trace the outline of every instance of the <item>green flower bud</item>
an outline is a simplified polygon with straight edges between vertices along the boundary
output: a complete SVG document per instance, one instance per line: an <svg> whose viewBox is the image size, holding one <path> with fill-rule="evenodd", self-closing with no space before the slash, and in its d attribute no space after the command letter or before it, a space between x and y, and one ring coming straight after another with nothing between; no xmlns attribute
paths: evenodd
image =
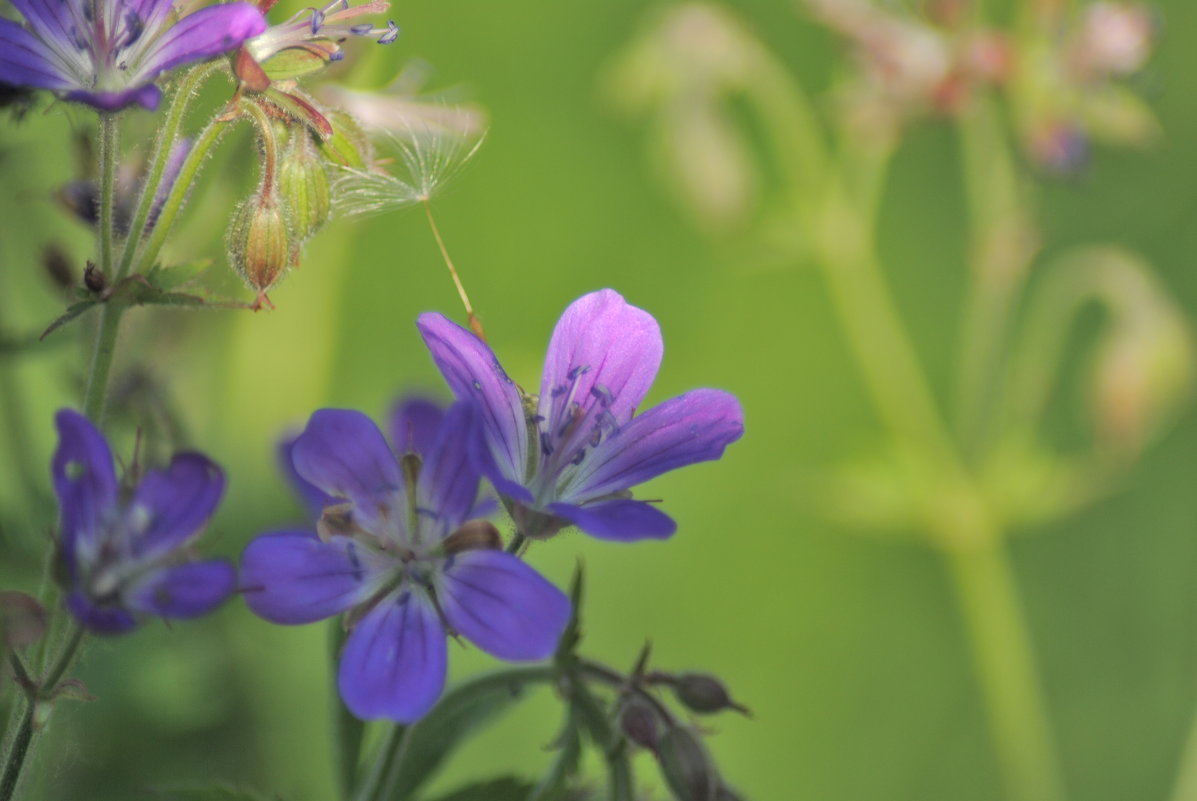
<svg viewBox="0 0 1197 801"><path fill-rule="evenodd" d="M747 715L749 710L732 700L727 690L719 680L707 674L689 673L677 676L673 684L674 693L680 702L692 711L703 713L712 713L729 709L733 709Z"/></svg>
<svg viewBox="0 0 1197 801"><path fill-rule="evenodd" d="M306 130L297 130L290 138L280 157L277 177L280 196L291 213L292 231L298 243L308 238L324 225L330 214L330 192L327 172L317 155Z"/></svg>
<svg viewBox="0 0 1197 801"><path fill-rule="evenodd" d="M671 728L660 738L658 754L663 777L678 801L716 801L720 783L717 769L712 758L697 735L686 727L676 726Z"/></svg>
<svg viewBox="0 0 1197 801"><path fill-rule="evenodd" d="M320 152L328 162L339 166L362 170L368 169L373 160L373 150L368 136L354 117L342 111L334 110L327 114L327 118L333 129L332 135L319 143Z"/></svg>
<svg viewBox="0 0 1197 801"><path fill-rule="evenodd" d="M228 243L229 261L250 287L259 293L255 306L270 304L265 292L279 280L289 263L292 251L287 219L280 201L273 193L258 193L238 206L231 223Z"/></svg>

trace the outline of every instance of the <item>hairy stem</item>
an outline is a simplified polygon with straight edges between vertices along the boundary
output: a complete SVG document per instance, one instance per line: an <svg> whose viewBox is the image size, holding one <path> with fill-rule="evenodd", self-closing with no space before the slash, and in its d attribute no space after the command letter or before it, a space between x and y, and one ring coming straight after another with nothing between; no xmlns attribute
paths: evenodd
<svg viewBox="0 0 1197 801"><path fill-rule="evenodd" d="M99 243L99 269L105 278L113 279L112 258L114 231L113 209L118 148L117 116L112 113L100 113L100 182ZM97 426L101 426L105 410L107 387L113 359L120 315L120 309L105 305L93 349L84 398L84 412Z"/></svg>

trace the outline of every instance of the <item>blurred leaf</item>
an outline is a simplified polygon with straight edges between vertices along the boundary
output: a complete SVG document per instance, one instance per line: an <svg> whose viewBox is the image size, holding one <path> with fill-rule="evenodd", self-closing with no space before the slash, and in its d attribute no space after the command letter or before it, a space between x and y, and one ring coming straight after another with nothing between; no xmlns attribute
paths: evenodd
<svg viewBox="0 0 1197 801"><path fill-rule="evenodd" d="M553 744L557 751L557 755L550 766L548 771L526 797L527 801L547 801L559 797L564 791L567 780L577 774L582 750L582 744L575 707L570 706L566 714L562 731Z"/></svg>
<svg viewBox="0 0 1197 801"><path fill-rule="evenodd" d="M549 681L554 671L543 666L511 669L481 676L457 687L445 694L429 714L410 728L402 744L402 755L395 777L390 783L390 799L405 801L434 774L444 760L463 740L510 708L520 697L527 684Z"/></svg>
<svg viewBox="0 0 1197 801"><path fill-rule="evenodd" d="M532 789L532 785L522 779L514 777L506 777L473 784L460 788L448 795L439 797L434 801L526 801L529 797L529 793Z"/></svg>
<svg viewBox="0 0 1197 801"><path fill-rule="evenodd" d="M571 657L575 648L581 639L581 626L580 613L584 591L584 570L580 561L576 567L571 582L570 596L571 606L571 615L567 625L559 640L554 659L559 664Z"/></svg>
<svg viewBox="0 0 1197 801"><path fill-rule="evenodd" d="M281 797L276 795L268 796L252 791L227 785L212 785L201 787L189 787L157 788L154 792L162 798L171 801L281 801Z"/></svg>
<svg viewBox="0 0 1197 801"><path fill-rule="evenodd" d="M334 705L333 715L334 721L334 739L336 746L336 757L340 786L346 798L351 796L354 789L365 727L364 723L350 712L342 700L334 685L330 694ZM330 630L331 658L335 664L338 659L346 637L346 631L339 618L333 618L330 622Z"/></svg>

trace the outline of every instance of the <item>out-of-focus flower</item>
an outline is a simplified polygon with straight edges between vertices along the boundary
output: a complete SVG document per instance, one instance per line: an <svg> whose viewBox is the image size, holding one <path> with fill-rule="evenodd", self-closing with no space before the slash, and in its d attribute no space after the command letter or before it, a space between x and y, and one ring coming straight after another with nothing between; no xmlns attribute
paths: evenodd
<svg viewBox="0 0 1197 801"><path fill-rule="evenodd" d="M494 353L474 334L437 313L421 314L418 325L433 358L458 399L476 404L475 460L506 502L523 535L544 538L571 524L596 537L622 541L669 537L677 523L650 503L631 499L629 489L671 469L721 457L725 447L743 434L742 409L733 395L716 389L697 389L667 401L639 415L634 415L656 376L663 350L659 328L652 315L627 303L617 292L607 289L583 296L568 307L557 324L548 348L539 397L526 397L504 371Z"/></svg>
<svg viewBox="0 0 1197 801"><path fill-rule="evenodd" d="M224 560L193 561L189 549L216 508L224 488L224 474L212 461L197 453L178 453L165 471L151 470L127 493L117 483L111 451L102 434L82 415L65 409L55 417L60 440L51 465L60 514L59 554L69 585L66 606L84 627L104 635L124 632L134 628L141 619L151 617L189 619L210 612L233 592L236 581L232 565Z"/></svg>
<svg viewBox="0 0 1197 801"><path fill-rule="evenodd" d="M380 44L391 44L398 38L399 28L392 19L382 28L361 18L385 13L390 5L383 0L375 0L359 5L351 5L348 0L334 0L323 8L309 8L299 12L283 23L271 26L263 33L247 41L237 59L236 70L240 78L254 91L263 91L274 81L293 80L322 70L329 64L344 59L341 43L351 36L374 38ZM259 0L263 12L268 11L278 0Z"/></svg>
<svg viewBox="0 0 1197 801"><path fill-rule="evenodd" d="M250 3L238 2L205 7L178 20L171 0L13 0L13 4L25 19L27 27L6 19L0 19L0 82L47 89L61 93L66 99L82 102L107 112L138 104L150 110L157 107L162 93L153 83L159 75L178 66L204 59L235 49L242 42L261 33L267 27L259 11Z"/></svg>
<svg viewBox="0 0 1197 801"><path fill-rule="evenodd" d="M1101 80L1111 77L1130 75L1142 68L1150 55L1156 28L1154 17L1145 6L1111 2L1097 2L1085 8L1076 31L1069 45L1066 56L1075 74L1083 80Z"/></svg>
<svg viewBox="0 0 1197 801"><path fill-rule="evenodd" d="M570 615L568 598L518 558L497 549L497 532L485 521L469 519L476 509L480 476L468 459L471 406L457 403L443 417L416 406L399 413L395 438L405 452L398 459L375 424L358 411L318 410L289 449L294 470L310 489L305 494L315 506L322 493L335 503L323 509L319 531L282 531L257 537L242 556L242 585L248 605L258 615L277 624L302 624L346 612L351 629L338 669L338 689L348 708L360 718L412 722L425 714L440 696L446 676L446 634L460 634L496 657L514 662L549 658Z"/></svg>

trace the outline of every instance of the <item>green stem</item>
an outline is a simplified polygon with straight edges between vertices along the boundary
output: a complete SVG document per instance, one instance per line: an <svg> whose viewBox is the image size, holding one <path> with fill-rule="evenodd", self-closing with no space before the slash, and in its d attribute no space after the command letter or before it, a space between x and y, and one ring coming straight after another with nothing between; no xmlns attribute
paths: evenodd
<svg viewBox="0 0 1197 801"><path fill-rule="evenodd" d="M129 274L137 249L145 234L154 200L158 193L173 151L176 146L186 112L195 93L205 80L213 74L217 66L214 62L194 68L184 75L175 91L172 101L161 127L154 154L144 180L138 204L113 282L117 282Z"/></svg>
<svg viewBox="0 0 1197 801"><path fill-rule="evenodd" d="M157 220L141 252L136 259L136 272L141 272L154 264L187 194L210 150L227 128L228 119L217 118L210 121L196 138L195 142L181 167L177 178L170 190L163 204Z"/></svg>
<svg viewBox="0 0 1197 801"><path fill-rule="evenodd" d="M114 229L113 210L116 166L118 156L117 137L117 116L112 113L100 113L100 167L99 270L106 279L113 279L112 256ZM121 309L106 304L103 312L93 351L84 398L84 412L97 426L101 425L105 410L106 392L114 354Z"/></svg>
<svg viewBox="0 0 1197 801"><path fill-rule="evenodd" d="M43 680L39 682L37 687L26 689L25 709L18 728L12 739L4 770L0 778L0 801L10 801L14 795L21 776L22 769L32 748L37 730L35 723L35 713L39 702L51 699L58 684L75 659L84 636L83 628L75 624L68 642Z"/></svg>
<svg viewBox="0 0 1197 801"><path fill-rule="evenodd" d="M1003 371L1012 307L1024 284L1035 249L1034 232L1025 209L1025 197L1019 185L1012 152L995 108L987 97L977 97L969 113L960 118L959 130L963 173L972 220L971 268L962 317L962 334L955 399L957 430L966 452L973 457L982 454L990 436L998 382Z"/></svg>
<svg viewBox="0 0 1197 801"><path fill-rule="evenodd" d="M863 148L849 149L847 161L854 169L850 179L830 188L826 215L819 232L824 269L833 301L877 412L898 440L923 451L934 461L943 485L928 519L936 544L946 552L989 715L990 725L1012 798L1022 801L1056 801L1064 796L1045 706L1038 688L1032 642L1024 621L1012 572L1007 564L1001 529L964 464L939 409L879 269L873 250L874 218L888 154Z"/></svg>
<svg viewBox="0 0 1197 801"><path fill-rule="evenodd" d="M1035 674L1033 647L1019 600L1015 579L1001 540L995 538L974 548L951 549L946 552L947 563L964 615L972 653L985 698L990 728L1002 763L1010 798L1019 801L1056 801L1066 796L1042 693Z"/></svg>
<svg viewBox="0 0 1197 801"><path fill-rule="evenodd" d="M381 791L391 772L392 768L403 748L408 727L400 724L392 724L384 740L379 746L378 755L369 774L361 784L354 798L358 801L373 801L386 798Z"/></svg>

